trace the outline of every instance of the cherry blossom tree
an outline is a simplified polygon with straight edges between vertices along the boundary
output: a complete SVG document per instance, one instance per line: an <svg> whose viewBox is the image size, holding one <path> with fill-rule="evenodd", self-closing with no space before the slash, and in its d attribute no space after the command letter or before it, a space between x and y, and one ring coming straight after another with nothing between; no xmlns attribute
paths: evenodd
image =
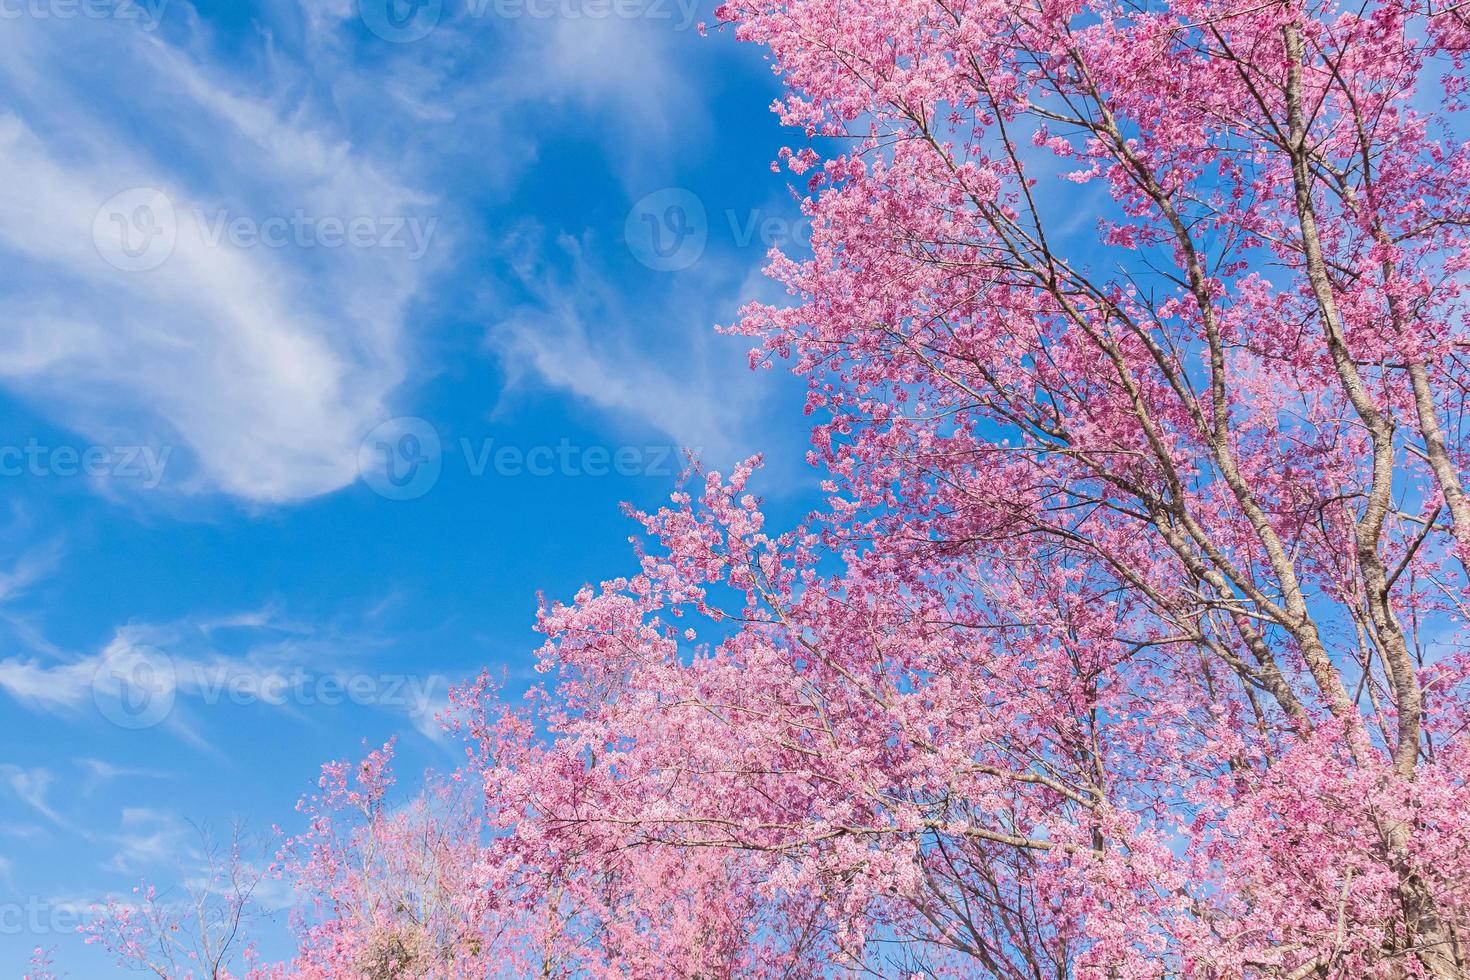
<svg viewBox="0 0 1470 980"><path fill-rule="evenodd" d="M303 799L298 809L307 817L307 830L285 842L276 869L306 898L296 922L301 941L296 962L264 974L307 978L485 976L485 960L497 952L494 932L485 923L490 901L489 882L477 878L484 866L478 846L479 806L452 782L435 782L409 801L395 804L388 795L395 782L390 766L394 748L392 742L368 753L360 763L333 762L323 767L317 793Z"/></svg>
<svg viewBox="0 0 1470 980"><path fill-rule="evenodd" d="M327 770L289 872L318 898L298 959L270 976L938 977L1055 978L1464 978L1470 968L1470 662L1466 648L1470 507L1465 496L1470 153L1463 121L1470 22L1459 5L1198 0L1149 5L1086 0L731 0L719 17L739 38L764 46L786 90L775 108L804 138L780 158L804 184L811 253L770 257L791 306L749 305L730 330L754 338L756 366L788 362L804 378L826 503L794 528L768 528L751 459L727 475L696 472L663 510L633 515L645 531L636 572L541 608L543 685L513 705L482 678L454 698L469 756L435 802L385 808L386 754Z"/></svg>
<svg viewBox="0 0 1470 980"><path fill-rule="evenodd" d="M292 960L268 965L251 956L246 980L404 980L408 978L567 977L633 970L641 975L730 975L743 956L754 903L729 885L730 860L723 856L654 851L617 860L590 860L584 848L567 854L521 819L535 807L525 795L547 784L542 747L523 716L506 710L483 679L462 691L460 725L474 747L467 765L447 779L430 779L424 789L405 800L393 799L392 742L371 752L357 765L337 761L324 766L317 791L300 803L308 829L284 842L273 872L303 896L292 923L300 946Z"/></svg>
<svg viewBox="0 0 1470 980"><path fill-rule="evenodd" d="M207 828L199 828L200 846L195 867L178 893L163 891L144 880L125 899L112 895L81 929L88 944L102 946L119 966L167 980L230 980L240 976L254 958L251 922L262 913L253 899L264 873L247 858L248 836L238 824L226 845L218 842ZM37 973L37 980L50 975L43 970ZM43 965L49 969L49 957Z"/></svg>
<svg viewBox="0 0 1470 980"><path fill-rule="evenodd" d="M23 976L22 980L57 980L57 976L54 972L52 954L49 949L42 947L35 947L32 951L28 972Z"/></svg>
<svg viewBox="0 0 1470 980"><path fill-rule="evenodd" d="M794 532L768 533L746 466L643 520L654 541L638 573L545 609L543 666L560 680L538 710L553 735L527 794L525 831L601 871L635 853L722 854L767 923L740 969L754 974L854 970L1018 977L1464 977L1470 949L1470 805L1464 617L1470 521L1465 494L1467 148L1463 140L1465 11L1412 4L977 2L734 0L720 11L742 39L764 44L788 91L776 109L810 139L782 157L807 183L812 256L773 255L771 271L796 304L747 307L734 330L760 339L757 364L790 358L808 382L816 464L827 471L828 506Z"/></svg>

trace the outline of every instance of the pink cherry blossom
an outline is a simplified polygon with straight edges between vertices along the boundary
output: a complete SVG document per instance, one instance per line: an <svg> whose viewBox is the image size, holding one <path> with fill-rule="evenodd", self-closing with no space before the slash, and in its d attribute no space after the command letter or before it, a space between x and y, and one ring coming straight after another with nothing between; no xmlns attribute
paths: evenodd
<svg viewBox="0 0 1470 980"><path fill-rule="evenodd" d="M388 803L388 749L327 770L282 868L311 895L299 958L269 976L915 977L1086 978L1465 978L1470 960L1470 657L1466 650L1470 509L1465 493L1470 152L1462 116L1470 23L1455 5L1184 1L1147 6L1103 0L731 0L718 16L740 39L763 46L786 89L775 110L801 135L778 159L807 190L811 254L772 253L768 273L794 297L792 306L748 305L730 331L754 338L757 366L786 363L805 379L826 503L794 527L768 527L751 459L727 475L696 470L663 510L633 515L645 532L635 571L541 608L543 685L513 704L483 678L455 696L466 766L408 803Z"/></svg>

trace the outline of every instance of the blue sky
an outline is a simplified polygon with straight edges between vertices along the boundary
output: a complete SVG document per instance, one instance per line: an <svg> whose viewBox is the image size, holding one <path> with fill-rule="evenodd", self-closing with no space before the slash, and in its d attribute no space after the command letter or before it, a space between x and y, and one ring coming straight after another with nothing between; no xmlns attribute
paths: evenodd
<svg viewBox="0 0 1470 980"><path fill-rule="evenodd" d="M769 457L762 485L778 516L795 514L810 497L798 385L783 373L751 373L742 341L714 334L743 300L774 295L758 273L768 245L804 233L786 180L768 167L787 134L767 110L777 86L759 50L693 29L713 8L683 0L394 0L210 3L158 0L2 0L0 23L0 286L7 298L0 359L0 976L18 976L32 945L56 946L58 964L80 978L114 975L104 958L72 935L76 910L147 877L169 887L195 872L199 826L291 827L292 807L323 761L398 735L405 774L455 760L431 721L446 685L488 666L526 683L537 590L559 597L633 566L619 501L654 507L670 490L685 446L719 468L756 449Z"/></svg>

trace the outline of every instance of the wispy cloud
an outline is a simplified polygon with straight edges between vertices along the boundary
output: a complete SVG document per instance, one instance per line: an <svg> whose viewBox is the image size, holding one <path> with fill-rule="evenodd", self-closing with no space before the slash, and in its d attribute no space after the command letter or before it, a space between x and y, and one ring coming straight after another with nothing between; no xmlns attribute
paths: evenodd
<svg viewBox="0 0 1470 980"><path fill-rule="evenodd" d="M700 43L692 31L678 30L692 14L685 0L683 9L672 3L663 8L670 16L665 20L610 17L527 19L515 24L511 52L515 70L507 73L507 81L519 98L542 109L560 105L570 108L583 127L605 145L607 159L630 190L673 170L672 155L700 138L710 124L690 98L694 87L682 73L691 69L692 44Z"/></svg>
<svg viewBox="0 0 1470 980"><path fill-rule="evenodd" d="M169 863L179 864L197 857L198 831L172 814L146 807L128 807L123 809L117 831L99 836L116 849L104 865L105 869L120 872L132 872L163 866Z"/></svg>
<svg viewBox="0 0 1470 980"><path fill-rule="evenodd" d="M54 781L53 773L43 767L27 768L11 763L0 764L0 777L14 795L27 805L58 825L64 824L64 820L49 802L48 797Z"/></svg>
<svg viewBox="0 0 1470 980"><path fill-rule="evenodd" d="M438 738L434 719L450 680L443 674L383 668L362 657L382 641L293 622L268 612L256 611L225 617L188 619L166 624L131 623L117 628L102 649L66 662L50 662L37 657L0 659L0 690L32 711L69 717L91 715L128 730L160 726L201 746L206 745L206 727L197 709L260 708L298 716L350 706L372 708L400 714L411 726L432 738ZM114 767L105 762L88 761L94 780L158 773Z"/></svg>
<svg viewBox="0 0 1470 980"><path fill-rule="evenodd" d="M116 22L14 20L0 40L0 174L0 283L12 294L0 338L0 382L87 439L173 451L164 486L188 493L219 491L250 502L286 503L324 494L355 481L361 437L400 407L416 365L412 318L429 282L460 261L452 238L479 233L453 191L508 184L534 164L539 136L518 114L552 115L603 145L605 161L631 191L667 174L678 151L708 126L685 78L699 40L688 28L692 5L669 4L670 19L450 17L429 37L411 46L377 45L365 53L353 3L337 1L273 11L298 22L260 25L259 72L226 70L206 28L181 4L170 31L121 30ZM670 436L717 451L735 444L732 417L757 391L705 366L699 350L672 373L646 363L660 336L639 336L645 314L628 311L629 329L616 337L585 322L607 311L549 303L495 311L507 351L553 386L576 392L610 413L689 417ZM370 240L401 219L419 232L402 247L323 245L322 222L367 222ZM98 234L137 249L162 225L169 254L155 269L118 269L112 241L99 253ZM281 247L259 244L263 229L290 224ZM710 323L689 315L679 328L706 337ZM700 389L720 392L703 404L688 397Z"/></svg>
<svg viewBox="0 0 1470 980"><path fill-rule="evenodd" d="M730 311L738 305L722 268L709 259L706 273L687 271L655 301L641 306L630 303L584 256L581 242L564 235L556 240L557 262L523 258L512 263L517 287L529 298L488 328L486 344L504 360L513 377L527 374L628 422L653 429L718 467L759 449L762 424L776 380L772 375L751 373L742 355L742 344L714 335L711 326L723 296ZM506 252L530 257L540 254L537 230L527 228L508 242Z"/></svg>
<svg viewBox="0 0 1470 980"><path fill-rule="evenodd" d="M220 490L253 501L288 501L327 492L354 480L357 442L384 415L387 396L403 378L406 307L429 269L428 257L413 255L401 224L434 227L436 199L390 177L391 163L370 159L309 106L272 91L240 91L156 36L73 20L62 27L24 20L11 22L0 45L0 89L16 92L37 76L91 77L98 87L78 90L59 85L49 99L17 99L0 120L0 251L6 252L12 298L0 338L0 379L91 439L183 447L196 465L175 488ZM166 115L185 145L141 138L95 97L118 71L128 78L129 109L146 128ZM116 261L115 248L140 249L157 246L139 265ZM101 56L107 75L87 65Z"/></svg>
<svg viewBox="0 0 1470 980"><path fill-rule="evenodd" d="M90 793L102 785L115 780L159 779L169 778L170 774L160 770L136 767L118 766L99 759L91 758L76 759L77 764L86 774L82 784L82 790L84 794Z"/></svg>

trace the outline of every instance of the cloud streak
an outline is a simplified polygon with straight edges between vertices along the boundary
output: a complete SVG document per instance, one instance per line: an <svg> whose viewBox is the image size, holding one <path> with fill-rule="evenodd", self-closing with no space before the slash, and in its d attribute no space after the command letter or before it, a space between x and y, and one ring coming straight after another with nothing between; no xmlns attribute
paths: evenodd
<svg viewBox="0 0 1470 980"><path fill-rule="evenodd" d="M288 118L277 109L278 93L236 92L180 51L149 35L78 22L59 28L29 21L10 26L0 48L7 90L36 75L86 76L83 64L103 47L113 69L134 80L135 112L175 118L189 145L171 149L123 134L81 94L59 87L57 99L24 102L0 117L0 243L12 271L4 277L14 293L0 345L0 380L91 439L184 446L195 466L173 489L189 492L216 490L255 502L288 502L329 492L356 480L356 444L386 413L388 394L405 378L404 337L407 306L429 271L430 261L382 241L393 222L433 228L436 199L387 176L392 163L372 160L298 104ZM304 224L311 234L269 240L236 231ZM163 255L128 264L151 241ZM140 204L141 187L157 192ZM349 237L353 226L375 233Z"/></svg>

